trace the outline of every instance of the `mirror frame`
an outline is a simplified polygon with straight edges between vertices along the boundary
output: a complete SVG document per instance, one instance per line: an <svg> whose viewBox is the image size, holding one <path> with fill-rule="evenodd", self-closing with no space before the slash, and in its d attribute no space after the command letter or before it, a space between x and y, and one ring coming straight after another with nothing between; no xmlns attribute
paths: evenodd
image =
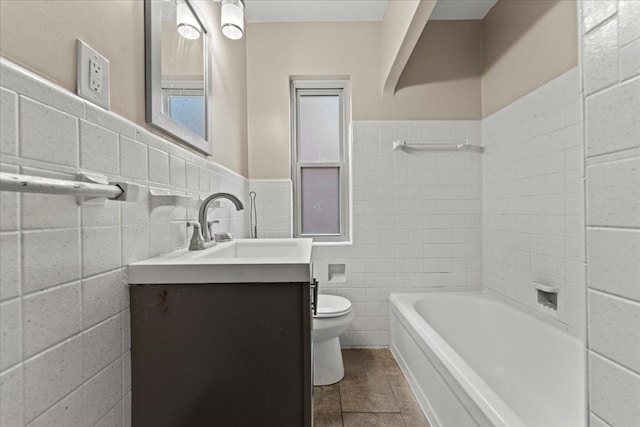
<svg viewBox="0 0 640 427"><path fill-rule="evenodd" d="M145 20L145 98L146 122L154 127L163 131L194 148L210 156L213 152L213 130L212 117L213 101L212 86L210 82L213 68L212 62L210 34L200 17L189 0L184 0L202 28L204 64L204 82L205 106L204 110L205 118L205 138L180 125L171 119L163 110L163 102L161 68L162 11L164 2L156 0L145 0L144 6Z"/></svg>

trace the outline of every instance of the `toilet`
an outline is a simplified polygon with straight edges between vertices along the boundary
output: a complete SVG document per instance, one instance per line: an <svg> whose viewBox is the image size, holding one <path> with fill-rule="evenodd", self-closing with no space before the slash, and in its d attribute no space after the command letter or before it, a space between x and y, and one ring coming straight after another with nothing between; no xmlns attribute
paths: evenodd
<svg viewBox="0 0 640 427"><path fill-rule="evenodd" d="M335 384L344 377L344 369L339 340L339 336L346 331L354 317L351 302L343 297L332 295L318 295L317 311L314 315L312 337L313 341L314 373L314 386Z"/></svg>

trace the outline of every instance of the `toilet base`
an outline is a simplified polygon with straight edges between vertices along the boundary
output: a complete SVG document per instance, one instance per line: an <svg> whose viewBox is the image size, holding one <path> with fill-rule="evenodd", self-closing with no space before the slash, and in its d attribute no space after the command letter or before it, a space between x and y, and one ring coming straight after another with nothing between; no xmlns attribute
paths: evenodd
<svg viewBox="0 0 640 427"><path fill-rule="evenodd" d="M319 386L330 385L339 382L344 376L344 368L340 345L338 337L334 337L324 341L314 342L314 386Z"/></svg>

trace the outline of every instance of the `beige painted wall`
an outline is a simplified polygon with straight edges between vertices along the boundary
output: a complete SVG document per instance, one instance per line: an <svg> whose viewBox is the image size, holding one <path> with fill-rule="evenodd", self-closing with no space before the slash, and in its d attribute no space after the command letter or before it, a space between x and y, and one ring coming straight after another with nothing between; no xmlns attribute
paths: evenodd
<svg viewBox="0 0 640 427"><path fill-rule="evenodd" d="M111 68L111 107L114 112L140 125L145 125L144 83L144 4L142 0L100 1L76 1L0 0L0 54L36 72L70 91L75 93L76 65L76 39L80 38L110 59ZM210 2L197 2L206 14L206 19L212 32L212 50L216 57L214 83L215 102L214 109L214 126L215 152L213 160L243 175L247 176L246 117L246 68L245 41L232 42L224 38L219 31L219 6Z"/></svg>
<svg viewBox="0 0 640 427"><path fill-rule="evenodd" d="M181 36L176 30L176 21L162 21L161 64L161 76L162 80L197 80L202 81L204 78L203 37L193 40L188 40Z"/></svg>
<svg viewBox="0 0 640 427"><path fill-rule="evenodd" d="M381 96L380 64L381 22L335 22L331 23L251 23L247 29L247 65L249 153L249 174L251 179L286 179L290 176L289 160L289 86L290 76L310 75L315 76L351 76L352 120L480 119L481 115L480 102L480 56L478 48L481 37L479 24L472 22L465 27L465 36L449 38L451 31L445 30L447 37L437 35L446 25L434 25L427 31L436 39L437 43L418 41L416 53L409 60L406 73L400 80L403 85L394 96ZM467 59L475 64L455 62L450 74L437 67L429 68L423 73L419 70L429 61L438 62L443 55L450 57L450 49L456 47L470 53ZM477 72L474 77L469 74L474 68Z"/></svg>
<svg viewBox="0 0 640 427"><path fill-rule="evenodd" d="M572 0L500 0L483 19L483 61L482 94L482 112L484 117L489 115L577 65L578 50L577 45L577 19L576 2Z"/></svg>
<svg viewBox="0 0 640 427"><path fill-rule="evenodd" d="M388 2L381 24L381 89L383 94L394 94L399 79L419 39L436 3L436 0L406 0Z"/></svg>

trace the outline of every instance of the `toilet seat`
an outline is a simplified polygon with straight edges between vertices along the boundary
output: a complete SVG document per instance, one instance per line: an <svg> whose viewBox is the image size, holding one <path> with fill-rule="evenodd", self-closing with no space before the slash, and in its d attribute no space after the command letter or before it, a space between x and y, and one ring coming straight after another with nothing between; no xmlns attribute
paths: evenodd
<svg viewBox="0 0 640 427"><path fill-rule="evenodd" d="M346 314L351 311L351 302L347 299L339 296L322 294L318 295L317 312L313 317L320 318L327 318L338 317Z"/></svg>

